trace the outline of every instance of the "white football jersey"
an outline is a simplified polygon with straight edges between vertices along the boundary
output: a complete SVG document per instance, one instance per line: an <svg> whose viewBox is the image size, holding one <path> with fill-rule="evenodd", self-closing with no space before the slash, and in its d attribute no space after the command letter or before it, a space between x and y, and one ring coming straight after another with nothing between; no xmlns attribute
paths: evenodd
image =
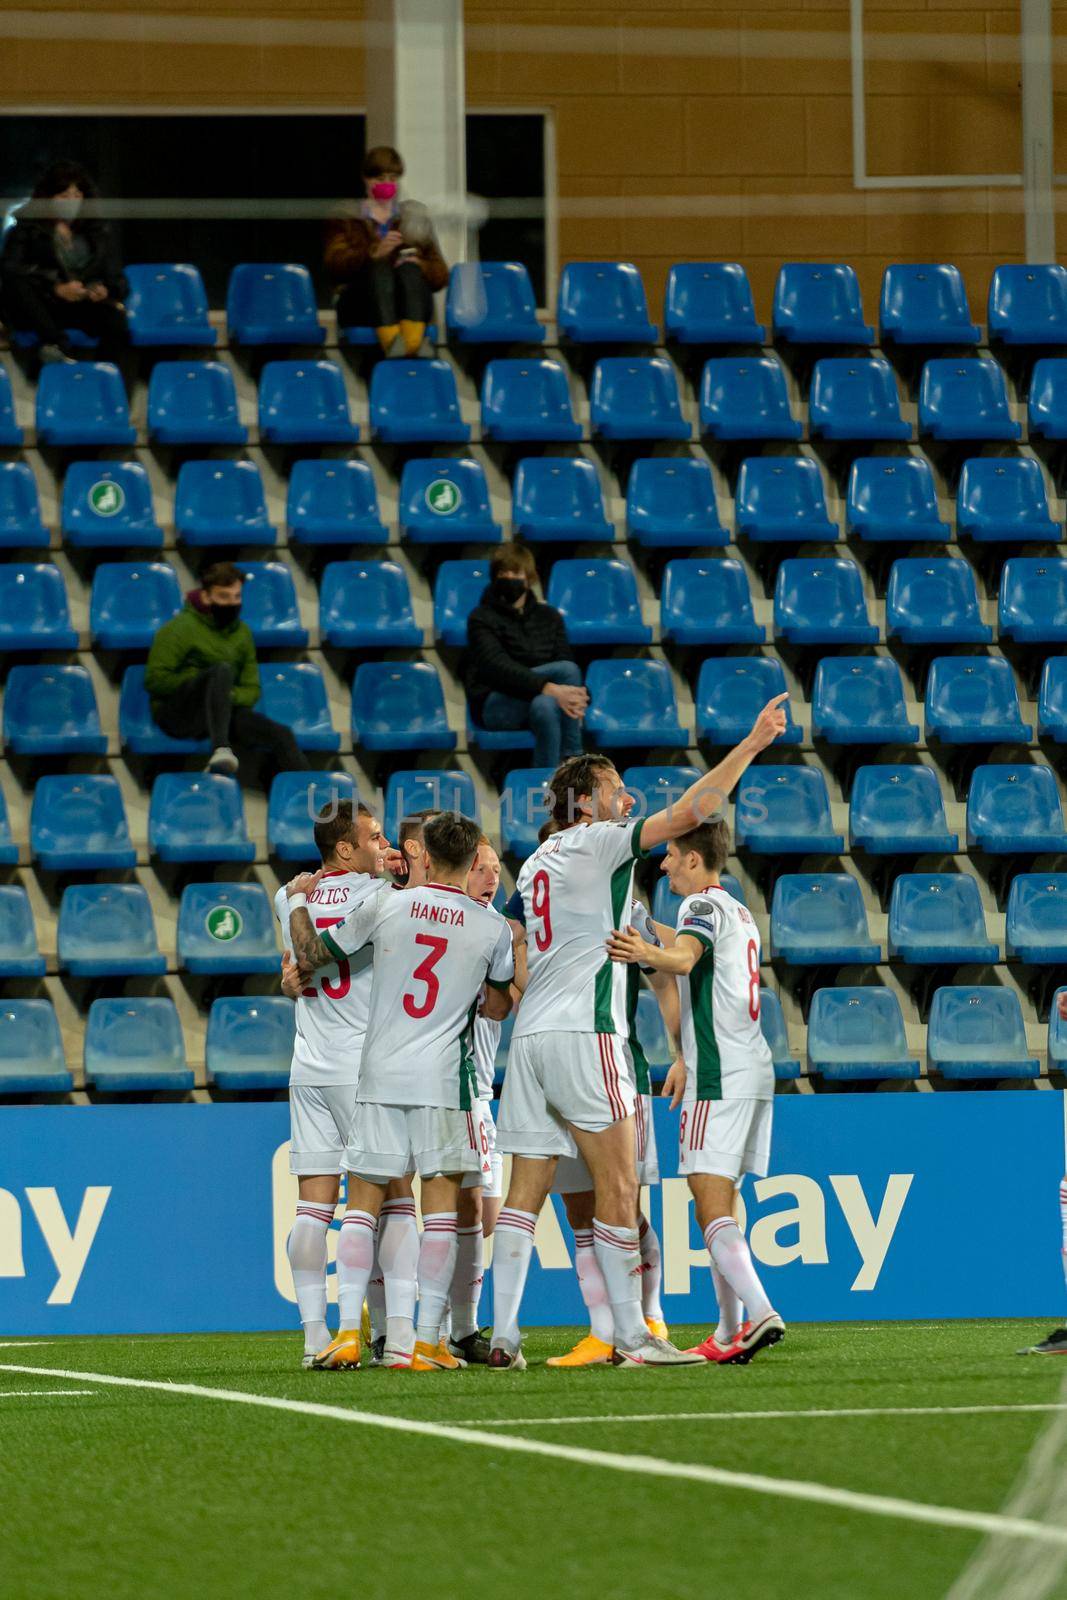
<svg viewBox="0 0 1067 1600"><path fill-rule="evenodd" d="M368 950L317 972L296 1001L296 1031L290 1085L324 1086L357 1082L371 994L373 952ZM317 932L342 922L356 907L379 894L386 886L382 880L362 873L332 871L325 873L308 897L308 913ZM284 886L276 892L274 903L286 948L291 948L288 900Z"/></svg>
<svg viewBox="0 0 1067 1600"><path fill-rule="evenodd" d="M760 1026L760 935L750 912L725 889L715 885L685 898L679 910L676 933L695 937L705 949L689 975L678 975L683 1053L687 1070L686 1097L704 1100L772 1098L775 1086L773 1060Z"/></svg>
<svg viewBox="0 0 1067 1600"><path fill-rule="evenodd" d="M473 1050L478 1099L492 1100L493 1094L497 1051L502 1033L502 1022L492 1020L481 1015L475 1015L473 1031Z"/></svg>
<svg viewBox="0 0 1067 1600"><path fill-rule="evenodd" d="M504 917L451 886L430 884L366 901L343 924L322 931L325 946L339 959L373 946L374 974L357 1099L400 1106L441 1107L470 1110L477 1096L473 1052L473 1026L484 983L506 988L514 975L512 934Z"/></svg>
<svg viewBox="0 0 1067 1600"><path fill-rule="evenodd" d="M625 925L631 909L634 862L644 854L640 843L641 819L580 824L549 837L525 862L517 878L527 933L528 981L512 1037L548 1031L627 1033L627 968L610 960L605 944L611 931Z"/></svg>

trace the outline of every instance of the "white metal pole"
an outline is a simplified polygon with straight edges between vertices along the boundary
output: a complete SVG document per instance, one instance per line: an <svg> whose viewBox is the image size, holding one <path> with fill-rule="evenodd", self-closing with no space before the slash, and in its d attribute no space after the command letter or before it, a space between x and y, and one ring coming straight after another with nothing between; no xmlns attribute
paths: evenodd
<svg viewBox="0 0 1067 1600"><path fill-rule="evenodd" d="M1026 259L1030 262L1049 263L1056 260L1055 213L1053 199L1053 106L1051 0L1020 0L1020 35L1022 70L1022 132Z"/></svg>

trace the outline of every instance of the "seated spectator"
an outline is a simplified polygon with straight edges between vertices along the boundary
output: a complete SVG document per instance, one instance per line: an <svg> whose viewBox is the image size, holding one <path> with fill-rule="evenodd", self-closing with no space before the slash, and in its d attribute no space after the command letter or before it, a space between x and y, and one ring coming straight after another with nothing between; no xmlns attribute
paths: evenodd
<svg viewBox="0 0 1067 1600"><path fill-rule="evenodd" d="M240 756L256 750L267 750L278 771L305 770L310 766L289 729L253 710L261 693L254 642L250 627L240 619L243 573L231 562L215 562L203 570L200 587L187 593L184 609L159 629L149 651L145 679L153 715L164 732L175 738L208 738L213 746L207 770L227 775L237 771Z"/></svg>
<svg viewBox="0 0 1067 1600"><path fill-rule="evenodd" d="M468 650L465 663L465 681L472 714L488 731L531 729L535 740L534 765L553 768L582 749L581 725L589 699L559 611L537 599L531 590L538 574L530 549L516 543L499 546L490 559L490 582L468 620Z"/></svg>
<svg viewBox="0 0 1067 1600"><path fill-rule="evenodd" d="M428 210L418 202L398 200L399 181L404 172L404 161L393 147L381 146L368 151L361 168L367 197L358 207L345 208L326 224L325 267L337 290L336 308L339 327L374 327L384 353L388 355L399 340L404 355L417 356L433 312L433 293L447 286L449 272L436 239Z"/></svg>
<svg viewBox="0 0 1067 1600"><path fill-rule="evenodd" d="M31 199L14 213L14 224L6 234L0 256L0 313L11 330L36 334L40 344L40 358L43 363L76 360L65 330L77 328L99 341L99 359L117 360L129 340L123 299L128 289L111 226L93 214L97 188L86 170L73 162L59 162L49 167L38 180Z"/></svg>

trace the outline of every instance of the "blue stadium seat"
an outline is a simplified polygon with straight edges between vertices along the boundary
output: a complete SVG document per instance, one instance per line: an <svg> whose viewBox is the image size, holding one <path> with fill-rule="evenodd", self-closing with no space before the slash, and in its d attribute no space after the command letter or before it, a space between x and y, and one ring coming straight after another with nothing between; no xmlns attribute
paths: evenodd
<svg viewBox="0 0 1067 1600"><path fill-rule="evenodd" d="M312 279L306 267L290 263L243 263L233 267L227 288L226 317L228 337L231 342L257 346L279 344L319 345L325 340L325 330L318 318Z"/></svg>
<svg viewBox="0 0 1067 1600"><path fill-rule="evenodd" d="M380 345L376 330L372 325L364 324L337 328L337 335L339 344L380 351ZM438 345L438 326L432 322L426 325L424 339L430 346Z"/></svg>
<svg viewBox="0 0 1067 1600"><path fill-rule="evenodd" d="M643 548L703 548L727 546L731 540L719 517L710 462L692 457L654 457L635 460L631 469L627 488L626 521L628 536Z"/></svg>
<svg viewBox="0 0 1067 1600"><path fill-rule="evenodd" d="M470 748L480 748L488 751L505 752L534 752L534 739L532 733L526 729L488 730L475 722L468 707L466 715L467 743Z"/></svg>
<svg viewBox="0 0 1067 1600"><path fill-rule="evenodd" d="M760 989L760 1024L762 1033L771 1051L774 1067L775 1078L778 1082L796 1080L802 1075L799 1060L791 1055L787 1032L779 998L775 992L765 988Z"/></svg>
<svg viewBox="0 0 1067 1600"><path fill-rule="evenodd" d="M102 731L95 693L88 671L83 666L19 665L11 668L6 681L3 705L3 736L6 753L28 755L106 754L107 740Z"/></svg>
<svg viewBox="0 0 1067 1600"><path fill-rule="evenodd" d="M472 541L500 543L502 528L493 519L485 473L481 463L473 459L432 458L407 461L403 469L399 493L399 518L401 537L412 544L442 544Z"/></svg>
<svg viewBox="0 0 1067 1600"><path fill-rule="evenodd" d="M951 526L942 520L938 510L936 490L930 463L923 457L871 457L857 459L851 466L846 504L846 529L865 542L948 542L952 536Z"/></svg>
<svg viewBox="0 0 1067 1600"><path fill-rule="evenodd" d="M661 629L663 637L681 645L716 645L765 642L765 627L755 622L752 599L745 570L740 562L732 558L693 558L674 559L665 567L661 596Z"/></svg>
<svg viewBox="0 0 1067 1600"><path fill-rule="evenodd" d="M409 586L404 570L393 562L373 559L365 561L339 561L329 563L322 574L320 590L320 634L323 641L340 648L364 649L419 648L423 641L422 630L415 623Z"/></svg>
<svg viewBox="0 0 1067 1600"><path fill-rule="evenodd" d="M958 836L948 830L944 802L936 773L932 768L918 765L893 764L860 766L855 773L850 800L849 819L850 849L881 855L896 854L955 853L959 850Z"/></svg>
<svg viewBox="0 0 1067 1600"><path fill-rule="evenodd" d="M1028 403L1028 426L1030 438L1041 436L1055 440L1067 439L1067 357L1041 358L1034 365L1031 376Z"/></svg>
<svg viewBox="0 0 1067 1600"><path fill-rule="evenodd" d="M878 628L869 620L860 567L850 559L827 556L807 559L791 558L783 561L778 569L774 598L774 632L795 644L877 644Z"/></svg>
<svg viewBox="0 0 1067 1600"><path fill-rule="evenodd" d="M90 1006L85 1031L83 1060L85 1079L101 1093L189 1092L194 1086L194 1073L187 1063L183 1036L176 1006L170 998L125 997L94 1000Z"/></svg>
<svg viewBox="0 0 1067 1600"><path fill-rule="evenodd" d="M1059 1013L1060 998L1067 990L1061 987L1057 989L1052 999L1049 1012L1047 1061L1049 1073L1067 1071L1067 1016L1061 1017Z"/></svg>
<svg viewBox="0 0 1067 1600"><path fill-rule="evenodd" d="M780 874L775 881L770 914L770 955L794 965L874 965L881 959L879 945L872 941L860 885L856 877L843 873Z"/></svg>
<svg viewBox="0 0 1067 1600"><path fill-rule="evenodd" d="M824 358L815 363L809 398L809 423L811 434L833 440L909 440L912 435L911 425L901 418L899 397L892 369L883 357L865 359L851 358Z"/></svg>
<svg viewBox="0 0 1067 1600"><path fill-rule="evenodd" d="M301 771L277 773L272 783L269 797L267 823L268 848L271 854L283 861L314 862L318 854L313 837L314 819L323 808L345 801L355 804L358 798L355 782L349 774L342 772L315 774Z"/></svg>
<svg viewBox="0 0 1067 1600"><path fill-rule="evenodd" d="M388 533L381 520L376 487L370 467L362 460L300 460L293 463L288 486L287 521L290 542L311 545L387 543Z"/></svg>
<svg viewBox="0 0 1067 1600"><path fill-rule="evenodd" d="M902 1013L896 996L888 987L866 986L818 989L813 996L808 1020L807 1049L808 1072L829 1081L916 1079L920 1076L920 1062L909 1054Z"/></svg>
<svg viewBox="0 0 1067 1600"><path fill-rule="evenodd" d="M1040 1073L1040 1062L1029 1054L1020 1002L1014 990L994 985L977 986L945 986L934 992L927 1032L928 1071L953 1080L1036 1078Z"/></svg>
<svg viewBox="0 0 1067 1600"><path fill-rule="evenodd" d="M1006 915L1006 952L1008 957L1033 965L1062 965L1067 959L1067 873L1018 873L1012 879Z"/></svg>
<svg viewBox="0 0 1067 1600"><path fill-rule="evenodd" d="M988 298L988 331L990 340L999 339L1007 345L1062 345L1067 343L1067 269L1058 264L1027 264L997 266L991 275Z"/></svg>
<svg viewBox="0 0 1067 1600"><path fill-rule="evenodd" d="M966 873L910 873L898 875L893 882L888 915L888 955L914 965L979 963L992 964L998 960L997 946L990 941L977 879Z"/></svg>
<svg viewBox="0 0 1067 1600"><path fill-rule="evenodd" d="M308 662L260 664L261 696L256 708L262 714L289 727L301 750L335 752L340 747L340 737L334 730L328 705L325 682L317 665Z"/></svg>
<svg viewBox="0 0 1067 1600"><path fill-rule="evenodd" d="M449 339L461 344L542 343L546 332L537 320L534 293L527 268L522 263L482 261L455 265L451 270L446 301L445 321Z"/></svg>
<svg viewBox="0 0 1067 1600"><path fill-rule="evenodd" d="M578 441L583 430L574 417L567 377L561 364L554 359L495 359L487 364L481 391L481 418L484 438L500 441Z"/></svg>
<svg viewBox="0 0 1067 1600"><path fill-rule="evenodd" d="M714 358L705 363L701 380L699 404L700 433L721 440L793 440L801 438L803 427L792 415L783 366L774 355L754 355L747 357Z"/></svg>
<svg viewBox="0 0 1067 1600"><path fill-rule="evenodd" d="M175 503L175 528L178 537L190 546L205 547L230 544L274 545L278 532L269 522L262 479L255 463L245 460L200 460L184 462L178 473Z"/></svg>
<svg viewBox="0 0 1067 1600"><path fill-rule="evenodd" d="M335 443L356 443L360 431L352 421L341 367L329 360L287 360L266 362L260 375L258 401L260 438L265 443L289 445Z"/></svg>
<svg viewBox="0 0 1067 1600"><path fill-rule="evenodd" d="M652 629L644 623L633 568L620 560L560 559L553 563L546 595L547 603L562 613L569 641L575 645L628 644L636 645L652 643Z"/></svg>
<svg viewBox="0 0 1067 1600"><path fill-rule="evenodd" d="M355 674L351 703L351 724L354 744L371 751L390 751L455 750L457 736L449 729L442 687L436 669L427 662L362 663Z"/></svg>
<svg viewBox="0 0 1067 1600"><path fill-rule="evenodd" d="M1052 769L1047 766L990 764L976 767L972 775L967 800L967 848L985 850L994 854L1057 852L1067 850L1067 839L1058 789Z"/></svg>
<svg viewBox="0 0 1067 1600"><path fill-rule="evenodd" d="M441 359L382 360L373 368L370 385L370 418L375 437L382 442L395 443L422 442L468 442L471 430L462 420L455 377L452 368Z"/></svg>
<svg viewBox="0 0 1067 1600"><path fill-rule="evenodd" d="M998 601L998 628L1001 639L1010 638L1022 643L1067 641L1067 559L1044 557L1012 557L1004 562L1001 572Z"/></svg>
<svg viewBox="0 0 1067 1600"><path fill-rule="evenodd" d="M38 378L36 397L36 435L38 444L65 448L73 446L130 446L136 442L136 433L131 424L125 388L116 365L105 362L79 361L71 364L55 363L43 367Z"/></svg>
<svg viewBox="0 0 1067 1600"><path fill-rule="evenodd" d="M997 362L989 358L965 357L961 358L935 358L924 364L919 391L919 432L940 440L1019 440L1022 427L1011 419L1004 372Z"/></svg>
<svg viewBox="0 0 1067 1600"><path fill-rule="evenodd" d="M0 368L0 446L19 448L23 442L23 430L17 423L12 390L9 376L5 368Z"/></svg>
<svg viewBox="0 0 1067 1600"><path fill-rule="evenodd" d="M645 291L638 269L631 264L618 262L568 263L561 272L557 300L557 324L560 337L581 343L605 344L623 343L656 344L659 332L649 321Z"/></svg>
<svg viewBox="0 0 1067 1600"><path fill-rule="evenodd" d="M822 770L812 767L759 764L747 773L737 791L734 832L735 847L763 855L801 855L820 854L841 855L844 851L844 838L833 830L828 790Z"/></svg>
<svg viewBox="0 0 1067 1600"><path fill-rule="evenodd" d="M18 885L5 885L0 888L0 978L43 978L46 973L46 961L39 951L36 930L31 906L26 890Z"/></svg>
<svg viewBox="0 0 1067 1600"><path fill-rule="evenodd" d="M244 576L241 599L242 619L250 626L256 646L260 648L288 646L302 648L308 644L308 630L302 625L291 568L286 564L276 561L250 561L239 563Z"/></svg>
<svg viewBox="0 0 1067 1600"><path fill-rule="evenodd" d="M77 650L78 634L72 627L65 584L58 568L50 563L37 563L30 565L0 565L0 650L17 651Z"/></svg>
<svg viewBox="0 0 1067 1600"><path fill-rule="evenodd" d="M285 996L224 996L213 1003L209 1017L205 1046L207 1076L221 1091L261 1091L284 1088L288 1085L295 1031L295 1008Z"/></svg>
<svg viewBox="0 0 1067 1600"><path fill-rule="evenodd" d="M489 581L488 562L455 559L443 561L438 568L434 584L434 633L439 643L464 649L467 643L467 620L470 613L479 602Z"/></svg>
<svg viewBox="0 0 1067 1600"><path fill-rule="evenodd" d="M69 886L63 890L58 919L57 944L59 969L75 977L90 978L164 975L167 961L159 949L151 903L143 885L135 883L88 883ZM101 937L101 929L106 927L106 937Z"/></svg>
<svg viewBox="0 0 1067 1600"><path fill-rule="evenodd" d="M87 871L134 868L137 858L131 839L124 804L117 779L109 775L64 774L39 777L35 785L30 824L30 849L39 869L56 872Z"/></svg>
<svg viewBox="0 0 1067 1600"><path fill-rule="evenodd" d="M156 520L150 483L145 467L139 462L108 462L76 461L69 466L63 486L61 525L64 542L75 548L163 548L163 531Z"/></svg>
<svg viewBox="0 0 1067 1600"><path fill-rule="evenodd" d="M690 440L691 424L683 417L677 379L672 365L664 358L606 357L596 363L590 389L590 420L593 433L606 439L621 440Z"/></svg>
<svg viewBox="0 0 1067 1600"><path fill-rule="evenodd" d="M152 789L149 819L149 845L151 854L162 861L181 863L224 862L249 862L255 859L255 845L248 837L241 790L235 778L208 773L171 773L157 776Z"/></svg>
<svg viewBox="0 0 1067 1600"><path fill-rule="evenodd" d="M671 892L668 879L662 875L656 879L651 908L653 919L665 926L676 928L678 915L683 899Z"/></svg>
<svg viewBox="0 0 1067 1600"><path fill-rule="evenodd" d="M514 768L506 774L501 789L500 823L502 847L505 853L518 860L525 860L538 846L538 830L548 815L543 803L545 789L553 774L553 768Z"/></svg>
<svg viewBox="0 0 1067 1600"><path fill-rule="evenodd" d="M49 533L41 519L37 487L32 470L26 461L0 461L0 548L47 548L50 542Z"/></svg>
<svg viewBox="0 0 1067 1600"><path fill-rule="evenodd" d="M621 775L625 789L634 796L635 804L631 814L636 817L647 817L661 810L670 810L688 789L701 775L697 769L688 765L672 766L642 765L628 766ZM656 859L665 855L666 845L660 845L653 848L650 853Z"/></svg>
<svg viewBox="0 0 1067 1600"><path fill-rule="evenodd" d="M148 429L150 438L158 444L171 445L245 444L249 431L240 421L235 383L231 370L218 361L168 361L156 362L149 379L148 400Z"/></svg>
<svg viewBox="0 0 1067 1600"><path fill-rule="evenodd" d="M685 748L689 742L687 733L680 724L669 668L663 661L619 659L591 661L585 677L591 701L585 720L586 737L592 746L599 749L630 746Z"/></svg>
<svg viewBox="0 0 1067 1600"><path fill-rule="evenodd" d="M701 665L695 696L697 738L713 746L733 746L749 733L759 713L770 699L788 689L778 656L738 656L734 657L705 657ZM787 724L785 732L775 742L776 746L801 743L802 732L793 719L789 703L785 702Z"/></svg>
<svg viewBox="0 0 1067 1600"><path fill-rule="evenodd" d="M19 857L19 848L12 836L6 801L0 790L0 866L12 866L17 864Z"/></svg>
<svg viewBox="0 0 1067 1600"><path fill-rule="evenodd" d="M1023 722L1017 688L1010 665L1002 655L988 657L949 656L935 658L930 664L926 685L924 712L926 740L937 739L946 744L1030 743L1033 729Z"/></svg>
<svg viewBox="0 0 1067 1600"><path fill-rule="evenodd" d="M0 1007L0 1095L48 1093L68 1093L73 1087L73 1077L66 1066L59 1024L50 1001L43 999L5 999Z"/></svg>
<svg viewBox="0 0 1067 1600"><path fill-rule="evenodd" d="M270 898L260 883L203 882L186 885L181 895L177 933L178 965L193 974L267 973L275 977L280 969L280 953L275 932L276 922Z"/></svg>
<svg viewBox="0 0 1067 1600"><path fill-rule="evenodd" d="M1062 527L1051 519L1045 481L1037 459L983 457L966 461L961 472L957 498L957 529L978 542L1005 542L1059 541L1062 536Z"/></svg>
<svg viewBox="0 0 1067 1600"><path fill-rule="evenodd" d="M1041 672L1038 703L1038 734L1040 738L1050 737L1057 743L1067 742L1067 670L1067 656L1056 656L1047 658Z"/></svg>
<svg viewBox="0 0 1067 1600"><path fill-rule="evenodd" d="M584 458L546 456L526 458L519 462L514 476L512 520L515 537L532 542L573 542L578 539L610 542L614 541L614 526L606 519L600 479L594 462Z"/></svg>
<svg viewBox="0 0 1067 1600"><path fill-rule="evenodd" d="M455 811L479 821L479 808L473 781L467 772L457 769L412 769L392 772L386 785L383 821L387 837L394 842L398 834L400 819L426 809Z"/></svg>
<svg viewBox="0 0 1067 1600"><path fill-rule="evenodd" d="M972 322L963 276L958 268L947 264L909 264L895 263L886 267L883 275L880 312L881 343L892 341L900 345L978 345L981 340L981 329Z"/></svg>
<svg viewBox="0 0 1067 1600"><path fill-rule="evenodd" d="M775 338L797 344L829 344L870 345L874 343L874 329L865 322L859 282L854 269L844 263L785 263L779 271L775 290L772 317Z"/></svg>
<svg viewBox="0 0 1067 1600"><path fill-rule="evenodd" d="M993 637L992 628L982 622L974 569L960 558L921 557L897 559L891 566L886 596L886 629L888 637L896 637L908 644L933 644L990 643Z"/></svg>
<svg viewBox="0 0 1067 1600"><path fill-rule="evenodd" d="M145 669L143 665L135 665L127 668L122 678L119 702L119 732L122 748L134 754L154 756L167 755L208 754L211 748L209 740L176 739L163 732L154 721L144 681Z"/></svg>
<svg viewBox="0 0 1067 1600"><path fill-rule="evenodd" d="M124 268L129 286L125 302L131 343L136 347L155 347L174 346L206 348L216 346L217 333L210 323L208 301L200 272L196 266L182 263L130 264Z"/></svg>
<svg viewBox="0 0 1067 1600"><path fill-rule="evenodd" d="M671 267L667 279L664 318L665 338L683 344L764 344L766 329L756 321L752 292L744 267L736 263L708 262L677 264Z"/></svg>
<svg viewBox="0 0 1067 1600"><path fill-rule="evenodd" d="M779 542L836 541L839 536L837 526L829 519L823 482L818 463L809 457L783 457L761 456L748 458L742 462L738 479L735 506L737 532L757 542Z"/></svg>
<svg viewBox="0 0 1067 1600"><path fill-rule="evenodd" d="M917 743L920 729L908 720L902 674L896 662L888 657L862 656L841 656L821 660L816 669L812 700L812 736L825 738L830 744L854 744Z"/></svg>

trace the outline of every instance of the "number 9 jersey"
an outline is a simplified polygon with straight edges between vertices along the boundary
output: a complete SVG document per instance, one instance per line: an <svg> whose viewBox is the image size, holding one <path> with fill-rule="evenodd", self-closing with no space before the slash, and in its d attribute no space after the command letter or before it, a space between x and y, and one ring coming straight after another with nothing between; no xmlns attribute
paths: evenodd
<svg viewBox="0 0 1067 1600"><path fill-rule="evenodd" d="M760 1027L760 940L757 925L748 910L725 889L713 886L685 898L678 912L676 934L694 937L704 949L689 975L678 975L683 1055L687 1070L686 1098L701 1100L772 1099L775 1085L772 1055Z"/></svg>

